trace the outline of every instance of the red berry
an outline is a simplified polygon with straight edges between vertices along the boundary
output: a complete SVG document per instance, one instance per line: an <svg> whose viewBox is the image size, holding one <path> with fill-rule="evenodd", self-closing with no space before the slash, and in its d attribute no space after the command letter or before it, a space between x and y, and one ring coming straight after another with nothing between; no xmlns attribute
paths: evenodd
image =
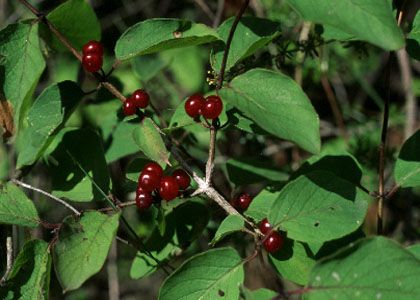
<svg viewBox="0 0 420 300"><path fill-rule="evenodd" d="M271 224L269 223L267 218L264 218L260 223L259 227L260 231L264 234L266 234L270 232L272 228Z"/></svg>
<svg viewBox="0 0 420 300"><path fill-rule="evenodd" d="M193 118L197 117L201 114L201 110L204 105L205 101L204 97L202 95L198 94L194 94L187 99L185 103L185 110L188 115Z"/></svg>
<svg viewBox="0 0 420 300"><path fill-rule="evenodd" d="M88 55L83 55L82 60L82 64L85 70L92 73L99 71L101 69L103 62L102 56L101 56L97 54L86 54Z"/></svg>
<svg viewBox="0 0 420 300"><path fill-rule="evenodd" d="M184 190L188 188L190 184L191 180L189 176L185 171L181 169L178 169L173 172L172 177L174 177L179 187L179 189Z"/></svg>
<svg viewBox="0 0 420 300"><path fill-rule="evenodd" d="M161 178L159 193L162 198L167 201L173 200L174 199L178 196L179 188L179 187L174 177L170 176L165 176Z"/></svg>
<svg viewBox="0 0 420 300"><path fill-rule="evenodd" d="M134 103L131 98L127 98L125 102L123 104L123 111L125 116L127 116L132 115L136 113L137 109Z"/></svg>
<svg viewBox="0 0 420 300"><path fill-rule="evenodd" d="M142 188L145 192L150 192L158 188L160 183L160 179L158 175L156 173L149 171L145 170L141 172L141 173L138 180L138 186Z"/></svg>
<svg viewBox="0 0 420 300"><path fill-rule="evenodd" d="M244 193L239 196L239 197L236 201L237 207L238 205L241 209L246 210L249 206L252 200L252 198L249 194L245 193Z"/></svg>
<svg viewBox="0 0 420 300"><path fill-rule="evenodd" d="M203 107L201 111L201 114L207 119L216 119L221 113L223 109L223 104L221 98L217 96L212 95L207 97Z"/></svg>
<svg viewBox="0 0 420 300"><path fill-rule="evenodd" d="M140 193L137 189L136 198L136 206L137 206L139 210L145 210L149 208L152 205L153 201L153 197L150 192L140 191Z"/></svg>
<svg viewBox="0 0 420 300"><path fill-rule="evenodd" d="M142 172L149 171L155 173L159 180L160 181L163 175L163 170L161 166L158 163L154 162L149 162L151 163L147 163L143 168Z"/></svg>
<svg viewBox="0 0 420 300"><path fill-rule="evenodd" d="M282 246L284 242L284 240L282 236L276 231L272 231L265 239L263 243L263 245L266 251L270 253L273 253L279 250Z"/></svg>
<svg viewBox="0 0 420 300"><path fill-rule="evenodd" d="M137 89L139 90L134 91L130 98L132 98L136 106L143 109L147 107L149 103L149 96L147 92L142 89Z"/></svg>
<svg viewBox="0 0 420 300"><path fill-rule="evenodd" d="M96 54L100 56L103 56L103 47L101 43L93 40L94 41L90 41L83 46L82 51L82 52L84 56L90 54Z"/></svg>

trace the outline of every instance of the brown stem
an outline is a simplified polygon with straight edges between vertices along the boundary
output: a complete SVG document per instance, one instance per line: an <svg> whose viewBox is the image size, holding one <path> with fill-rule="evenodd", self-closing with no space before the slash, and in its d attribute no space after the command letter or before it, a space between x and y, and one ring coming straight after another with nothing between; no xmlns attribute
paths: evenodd
<svg viewBox="0 0 420 300"><path fill-rule="evenodd" d="M126 207L133 206L136 204L136 201L126 201L128 202L123 202L119 204L116 205L117 209L121 209ZM107 212L115 210L111 207L106 207L104 208L98 209L98 211L103 212Z"/></svg>

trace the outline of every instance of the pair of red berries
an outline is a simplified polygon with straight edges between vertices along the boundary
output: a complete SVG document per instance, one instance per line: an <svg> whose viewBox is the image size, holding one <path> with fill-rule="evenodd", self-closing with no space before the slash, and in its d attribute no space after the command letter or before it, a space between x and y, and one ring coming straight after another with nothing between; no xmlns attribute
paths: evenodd
<svg viewBox="0 0 420 300"><path fill-rule="evenodd" d="M142 89L137 89L139 90L134 91L130 97L126 98L126 99L123 104L123 111L125 116L134 115L137 111L137 109L142 109L146 108L149 104L149 99L150 99L149 95L146 91Z"/></svg>
<svg viewBox="0 0 420 300"><path fill-rule="evenodd" d="M199 94L194 94L187 99L185 103L185 110L187 114L191 117L195 119L201 115L207 119L214 119L218 118L221 113L223 109L223 103L220 97L215 95L212 95L205 98Z"/></svg>
<svg viewBox="0 0 420 300"><path fill-rule="evenodd" d="M231 203L234 207L242 210L246 210L249 206L253 199L248 193L242 193L240 196L232 200Z"/></svg>
<svg viewBox="0 0 420 300"><path fill-rule="evenodd" d="M190 177L184 170L180 169L175 170L171 176L164 176L162 168L158 163L152 162L145 165L138 179L138 186L136 192L136 205L140 210L144 210L150 207L153 202L153 191L156 195L158 194L163 200L170 201L174 199L178 196L180 190L184 190L188 188L190 184Z"/></svg>
<svg viewBox="0 0 420 300"><path fill-rule="evenodd" d="M261 232L265 235L263 242L263 246L267 252L272 253L276 252L282 247L284 243L284 239L282 235L278 232L273 230L271 225L265 217L260 223L259 228Z"/></svg>
<svg viewBox="0 0 420 300"><path fill-rule="evenodd" d="M84 45L82 49L82 64L85 70L88 72L94 73L98 71L102 68L103 62L103 47L101 43L97 41L90 41Z"/></svg>

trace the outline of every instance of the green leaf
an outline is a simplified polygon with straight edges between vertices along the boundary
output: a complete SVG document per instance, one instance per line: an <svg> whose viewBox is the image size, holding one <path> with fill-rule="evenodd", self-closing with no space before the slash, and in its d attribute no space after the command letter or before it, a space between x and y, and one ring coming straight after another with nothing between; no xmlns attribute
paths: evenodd
<svg viewBox="0 0 420 300"><path fill-rule="evenodd" d="M38 34L38 23L33 20L29 20L24 22L9 25L0 32L0 57L3 57L0 67L0 83L5 95L6 100L10 101L13 107L15 127L20 127L25 112L29 104L30 97L34 90L36 84L45 67L45 62L42 56Z"/></svg>
<svg viewBox="0 0 420 300"><path fill-rule="evenodd" d="M263 219L267 217L274 202L279 196L280 192L271 191L266 189L263 189L252 201L249 207L244 213L246 216L252 218L254 221L259 222Z"/></svg>
<svg viewBox="0 0 420 300"><path fill-rule="evenodd" d="M223 88L220 92L223 99L230 103L241 111L258 125L268 132L278 137L294 142L309 152L316 153L320 151L319 119L309 100L300 87L290 78L282 74L272 71L261 69L253 69L233 79L227 87Z"/></svg>
<svg viewBox="0 0 420 300"><path fill-rule="evenodd" d="M76 83L69 81L65 81L60 83L54 84L45 89L41 95L36 100L30 109L26 118L28 125L22 132L19 143L20 144L17 162L17 168L27 165L33 164L40 157L51 142L54 135L59 128L69 117L83 96L83 92Z"/></svg>
<svg viewBox="0 0 420 300"><path fill-rule="evenodd" d="M244 300L255 300L268 299L272 299L274 298L279 294L274 291L264 288L257 289L252 291L244 287L241 288L242 295Z"/></svg>
<svg viewBox="0 0 420 300"><path fill-rule="evenodd" d="M26 195L26 194L13 184L9 182L0 189L0 223L17 225L30 227L34 228L37 227L40 221L38 215L37 211L33 203Z"/></svg>
<svg viewBox="0 0 420 300"><path fill-rule="evenodd" d="M271 207L268 219L271 223L287 232L288 237L297 240L307 242L321 242L339 238L356 230L363 222L367 210L369 195L351 183L338 177L332 173L324 171L315 171L301 176L287 184L281 191L278 197Z"/></svg>
<svg viewBox="0 0 420 300"><path fill-rule="evenodd" d="M311 270L315 264L315 259L309 252L302 243L288 239L286 239L284 244L281 249L277 252L269 255L269 260L280 274L285 278L298 284L304 285L308 282L309 276Z"/></svg>
<svg viewBox="0 0 420 300"><path fill-rule="evenodd" d="M222 222L219 227L211 243L214 247L215 244L226 236L237 231L241 231L244 227L244 222L242 218L240 216L236 215L228 215Z"/></svg>
<svg viewBox="0 0 420 300"><path fill-rule="evenodd" d="M47 15L47 19L66 37L75 48L81 50L84 44L91 40L100 40L101 36L101 31L100 24L92 7L84 0L69 0L57 7ZM55 49L66 50L66 49L58 39L50 32L51 42Z"/></svg>
<svg viewBox="0 0 420 300"><path fill-rule="evenodd" d="M226 166L228 174L230 180L237 185L243 185L255 183L265 181L275 182L286 181L288 178L288 174L272 168L272 163L268 162L264 162L260 159L248 158L250 159L242 158L236 159L230 159L226 162Z"/></svg>
<svg viewBox="0 0 420 300"><path fill-rule="evenodd" d="M115 47L116 58L120 60L125 60L138 55L148 54L174 48L184 47L197 45L211 42L219 38L216 32L203 24L197 24L187 20L173 19L164 19L150 19L137 23L126 30L118 40Z"/></svg>
<svg viewBox="0 0 420 300"><path fill-rule="evenodd" d="M112 140L110 145L106 152L106 159L108 163L115 161L125 156L138 152L138 147L133 138L133 132L138 126L138 124L124 121L119 123L115 129L112 133ZM125 147L121 147L122 144Z"/></svg>
<svg viewBox="0 0 420 300"><path fill-rule="evenodd" d="M166 149L165 145L159 132L150 118L144 118L140 125L139 124L135 130L134 128L133 135L134 141L136 142L142 152L148 157L152 160L157 162L163 166L169 163L169 153Z"/></svg>
<svg viewBox="0 0 420 300"><path fill-rule="evenodd" d="M317 263L311 273L308 285L308 293L304 295L304 299L314 300L319 299L393 299L415 300L420 298L420 286L417 281L420 275L420 260L393 241L382 237L366 238L355 244L351 244L339 251L334 255Z"/></svg>
<svg viewBox="0 0 420 300"><path fill-rule="evenodd" d="M0 298L5 299L29 299L33 300L48 299L49 297L50 274L51 268L51 257L48 243L41 240L31 240L25 244L15 261L6 282L6 286L0 290Z"/></svg>
<svg viewBox="0 0 420 300"><path fill-rule="evenodd" d="M393 15L391 1L373 0L343 0L339 1L321 0L316 1L308 0L288 0L289 4L302 15L305 20L332 26L348 34L353 35L358 39L369 42L386 50L396 50L404 46L404 39L402 34Z"/></svg>
<svg viewBox="0 0 420 300"><path fill-rule="evenodd" d="M84 213L78 221L73 216L66 218L60 231L58 241L54 248L53 256L55 269L58 280L63 288L64 292L77 289L90 277L100 271L105 261L112 242L116 234L120 213L110 216L98 212L93 211Z"/></svg>
<svg viewBox="0 0 420 300"><path fill-rule="evenodd" d="M93 179L104 193L108 193L110 186L110 180L102 146L102 140L96 133L88 129L78 129L66 132L63 136L61 141L52 153L48 156L48 165L49 173L52 179L53 190L53 194L58 197L64 197L73 201L77 201L81 202L95 200L102 200L104 195L93 185L91 181L79 167L72 157L76 160Z"/></svg>
<svg viewBox="0 0 420 300"><path fill-rule="evenodd" d="M236 63L253 54L258 50L263 47L280 34L280 23L266 19L258 18L249 16L245 16L240 19L234 34L229 53L226 66L226 71L233 67ZM225 45L220 42L214 49L210 59L213 69L219 71L221 66ZM217 30L220 37L226 42L235 17L231 17L221 24Z"/></svg>
<svg viewBox="0 0 420 300"><path fill-rule="evenodd" d="M412 245L406 248L406 250L413 254L416 258L420 260L420 243L419 243Z"/></svg>
<svg viewBox="0 0 420 300"><path fill-rule="evenodd" d="M149 55L139 56L134 58L132 62L132 66L135 73L139 78L143 82L147 82L153 78L167 66L167 62L162 59L160 55L156 54L151 54Z"/></svg>
<svg viewBox="0 0 420 300"><path fill-rule="evenodd" d="M397 183L402 187L415 187L420 186L420 129L408 139L403 145L396 162L394 173L395 178Z"/></svg>
<svg viewBox="0 0 420 300"><path fill-rule="evenodd" d="M186 299L184 300L208 299L210 300L222 298L228 300L237 300L239 296L239 287L244 279L243 262L235 250L231 248L220 248L201 253L190 258L165 280L159 292L159 300Z"/></svg>
<svg viewBox="0 0 420 300"><path fill-rule="evenodd" d="M412 57L417 60L420 60L420 13L418 12L417 12L412 25L412 29L407 37L407 51L410 55Z"/></svg>

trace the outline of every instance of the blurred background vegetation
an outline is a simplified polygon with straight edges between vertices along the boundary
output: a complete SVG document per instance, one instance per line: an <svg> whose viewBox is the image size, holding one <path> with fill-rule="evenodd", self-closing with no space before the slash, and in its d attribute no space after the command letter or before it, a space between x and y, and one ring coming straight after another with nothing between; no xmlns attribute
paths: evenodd
<svg viewBox="0 0 420 300"><path fill-rule="evenodd" d="M363 185L371 191L377 190L377 171L381 113L386 95L385 68L388 54L376 47L357 41L333 42L341 33L329 28L303 22L284 0L252 0L247 14L279 21L281 25L281 34L267 47L248 58L229 72L226 77L231 78L253 67L273 68L291 76L301 84L321 118L321 131L323 150L337 153L347 151L354 155L363 167ZM195 92L208 93L213 87L206 81L212 77L209 63L210 45L171 50L154 55L142 56L119 66L112 75L112 80L126 96L139 87L146 88L154 102L166 119L170 120L176 109L185 98ZM267 183L252 179L254 175L235 170L235 164L257 162L288 175L297 169L309 155L292 144L275 138L257 129L253 133L229 125L219 134L215 185L227 199L231 199L240 192L246 191L255 196ZM237 11L242 1L166 0L161 1L141 0L123 0L119 1L91 0L91 4L101 24L102 40L105 46L105 71L114 63L113 51L116 40L130 26L145 19L162 17L184 18L216 27ZM102 88L87 97L67 122L66 127L91 128L101 134L115 194L122 200L133 200L134 184L125 175L134 180L138 174L132 159L138 159L137 146L127 134L133 124L121 121L120 102ZM115 299L117 289L121 299L155 299L165 273L160 270L142 280L134 280L129 275L135 251L121 242L112 247L107 265L79 290L62 295L57 279L53 278L50 299ZM404 56L392 56L390 126L386 165L386 175L391 173L397 152L405 139L419 127L416 97L420 97L420 61ZM420 189L403 189L386 205L386 233L404 244L420 240ZM97 83L81 69L79 62L59 44L55 42L43 45L47 66L35 91L36 96L53 81L72 80L78 82L84 91L95 90ZM197 213L195 224L200 237L190 245L191 236L178 242L172 263L176 267L187 257L207 248L225 212L207 201L207 210L203 212L191 206L187 211L178 210L179 218L193 218L192 212ZM196 162L203 165L207 159L208 131L194 125L172 131ZM266 287L277 290L282 283L268 266L260 266L258 262L247 265L246 284L249 288ZM146 237L152 233L158 213L155 209L141 215L132 206L123 212L135 226L140 235ZM0 27L32 16L30 12L16 1L0 0ZM67 211L37 193L30 193L40 212L41 218L52 222L60 222ZM35 165L26 181L45 190L50 190L51 176L46 158ZM13 154L0 144L0 177L7 178ZM245 254L253 251L252 241L240 233L228 240ZM420 5L418 1L407 1L407 14L402 27L407 32ZM43 11L51 10L63 1L29 1ZM373 203L364 226L367 234L374 232L375 208ZM38 228L32 235L48 240L52 233ZM4 268L4 240L0 244L1 254L0 269ZM24 229L19 229L21 240L16 242L16 250L25 240ZM84 208L103 207L99 202L79 205ZM387 186L392 186L393 178L387 175ZM407 80L411 81L411 88L406 90ZM166 226L178 226L168 220ZM409 70L408 80L403 74Z"/></svg>

